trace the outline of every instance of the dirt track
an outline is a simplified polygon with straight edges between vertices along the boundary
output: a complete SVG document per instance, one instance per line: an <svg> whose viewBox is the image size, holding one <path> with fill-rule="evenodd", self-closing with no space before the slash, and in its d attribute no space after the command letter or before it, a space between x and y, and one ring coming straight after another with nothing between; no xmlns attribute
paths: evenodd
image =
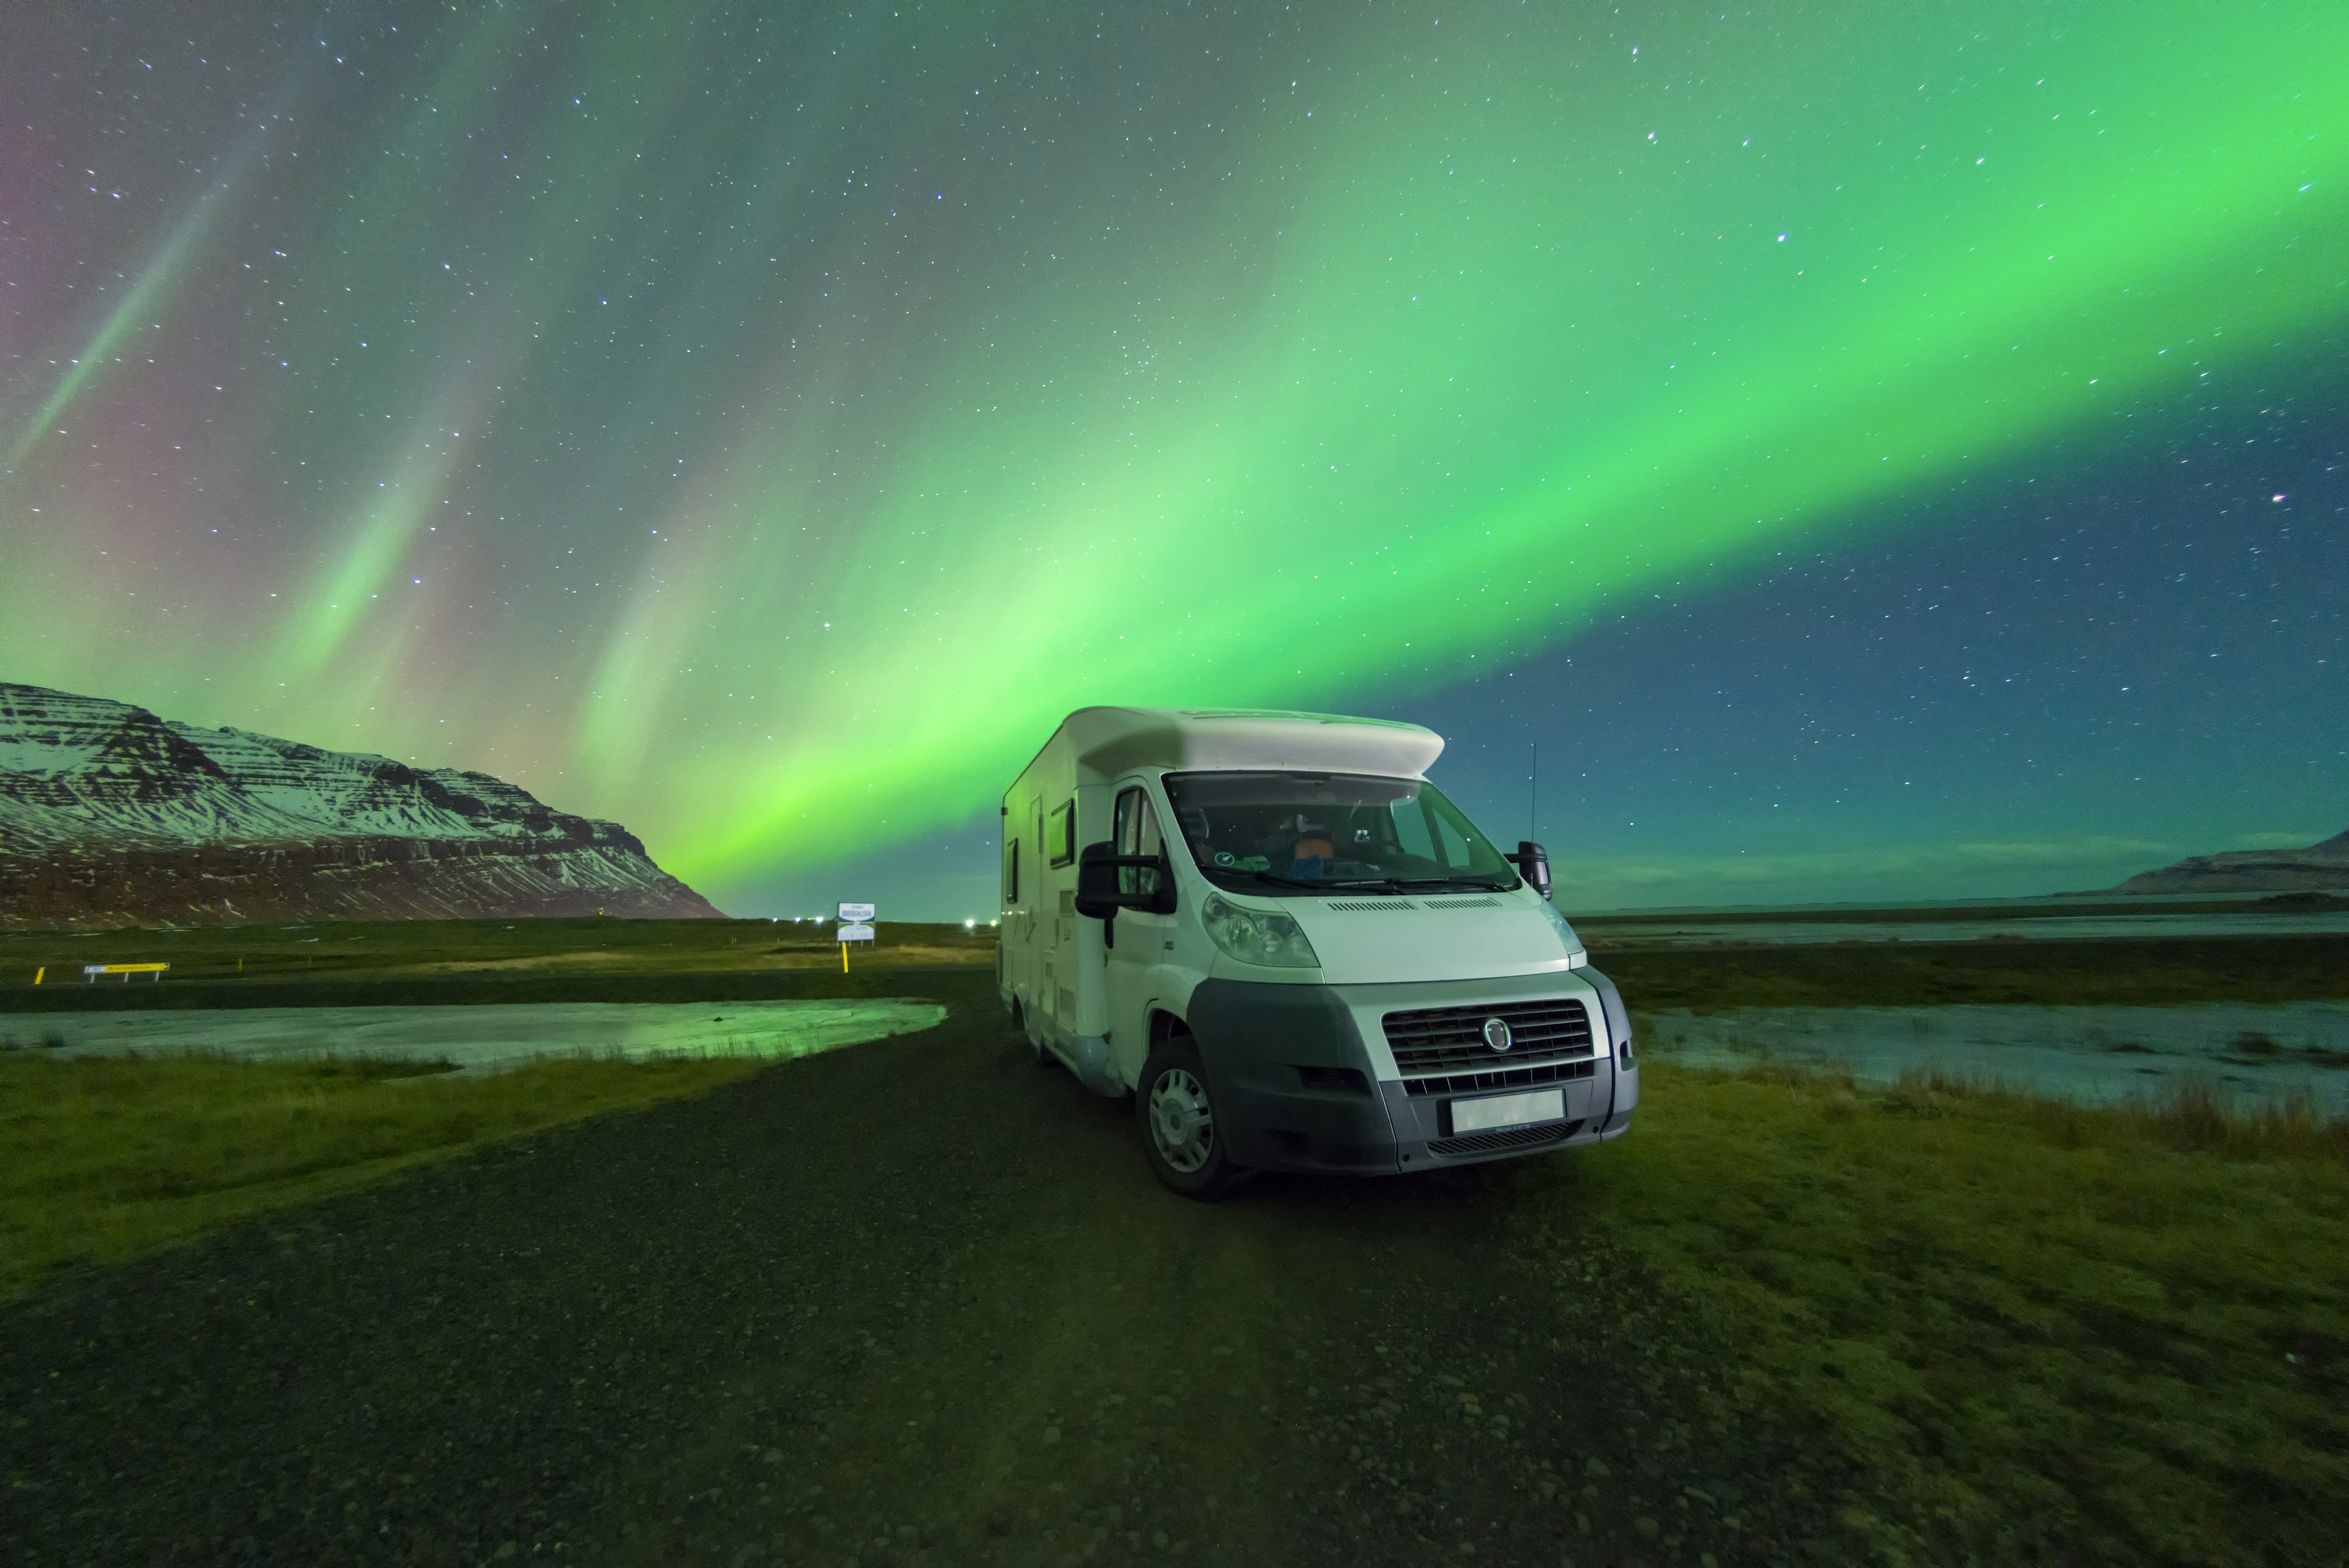
<svg viewBox="0 0 2349 1568"><path fill-rule="evenodd" d="M0 1314L0 1558L15 1563L617 1562L622 1563L1687 1563L1837 1557L1834 1477L1792 1432L1720 1414L1718 1350L1656 1309L1600 1214L1580 1210L1577 1167L1609 1151L1381 1182L1268 1179L1212 1209L1165 1196L1142 1165L1126 1108L1093 1098L1007 1033L985 971L905 971L898 991L953 1006L940 1029L775 1067L709 1097L546 1135L100 1276L78 1278Z"/></svg>

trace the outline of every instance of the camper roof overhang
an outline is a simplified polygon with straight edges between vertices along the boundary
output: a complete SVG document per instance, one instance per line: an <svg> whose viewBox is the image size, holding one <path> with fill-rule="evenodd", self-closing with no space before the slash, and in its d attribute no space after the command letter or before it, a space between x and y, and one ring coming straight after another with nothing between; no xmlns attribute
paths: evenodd
<svg viewBox="0 0 2349 1568"><path fill-rule="evenodd" d="M1101 784L1133 767L1153 767L1169 770L1299 770L1419 778L1442 753L1444 739L1420 725L1332 715L1264 710L1093 707L1073 711L1061 727L1071 744L1081 782Z"/></svg>

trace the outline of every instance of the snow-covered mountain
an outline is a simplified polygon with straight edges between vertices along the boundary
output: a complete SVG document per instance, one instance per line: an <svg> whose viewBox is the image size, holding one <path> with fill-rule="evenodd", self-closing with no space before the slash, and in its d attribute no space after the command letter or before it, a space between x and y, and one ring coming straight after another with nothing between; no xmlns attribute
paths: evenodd
<svg viewBox="0 0 2349 1568"><path fill-rule="evenodd" d="M648 859L640 842L620 826L554 811L523 790L481 773L415 769L379 756L338 753L252 732L171 723L135 705L0 682L0 925L92 927L164 922L605 914L632 917L718 917L718 910Z"/></svg>
<svg viewBox="0 0 2349 1568"><path fill-rule="evenodd" d="M2112 891L2128 894L2165 894L2207 892L2282 892L2349 889L2349 830L2311 846L2296 849L2233 851L2187 858L2168 867L2132 876Z"/></svg>

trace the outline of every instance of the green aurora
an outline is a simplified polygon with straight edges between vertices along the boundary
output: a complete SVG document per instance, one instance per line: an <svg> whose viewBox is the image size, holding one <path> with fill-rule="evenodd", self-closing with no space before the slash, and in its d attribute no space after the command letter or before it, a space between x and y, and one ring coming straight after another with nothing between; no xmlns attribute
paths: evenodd
<svg viewBox="0 0 2349 1568"><path fill-rule="evenodd" d="M1773 551L1868 527L1889 504L2021 464L2219 369L2276 361L2349 312L2349 8L2324 3L2138 7L2002 3L1586 18L1579 9L1337 7L1263 22L1123 18L1033 5L870 14L818 26L623 5L578 28L531 5L366 45L367 83L274 40L262 53L302 89L260 154L181 174L143 230L119 213L80 234L125 269L68 340L16 347L0 398L6 668L184 716L502 772L567 806L622 819L719 903L788 873L968 819L1072 706L1105 701L1324 707L1423 690L1564 641L1665 586L1736 581Z"/></svg>

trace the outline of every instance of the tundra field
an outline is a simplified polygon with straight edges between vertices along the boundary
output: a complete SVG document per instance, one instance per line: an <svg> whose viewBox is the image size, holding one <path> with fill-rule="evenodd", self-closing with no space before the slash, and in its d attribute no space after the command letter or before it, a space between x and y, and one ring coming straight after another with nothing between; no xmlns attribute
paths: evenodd
<svg viewBox="0 0 2349 1568"><path fill-rule="evenodd" d="M822 926L584 920L276 928L0 938L0 1225L11 1271L0 1282L0 1556L13 1562L1215 1563L2337 1562L2337 1501L2349 1479L2349 1133L2301 1105L2244 1112L2194 1078L2112 1109L2065 1106L1917 1075L1887 1089L1768 1067L1734 1076L1651 1059L1630 1135L1584 1152L1381 1181L1266 1177L1212 1208L1168 1197L1143 1168L1128 1110L1036 1065L995 1002L988 930L895 925L843 975ZM45 1048L44 1014L118 1008L783 999L922 998L947 1008L938 1027L796 1060L554 1061L486 1075L378 1062L71 1057ZM1578 923L1638 1013L1778 1007L2336 1002L2349 998L2349 937L2333 934L1783 946L1671 945L1636 921ZM82 963L170 961L169 980L82 983Z"/></svg>

